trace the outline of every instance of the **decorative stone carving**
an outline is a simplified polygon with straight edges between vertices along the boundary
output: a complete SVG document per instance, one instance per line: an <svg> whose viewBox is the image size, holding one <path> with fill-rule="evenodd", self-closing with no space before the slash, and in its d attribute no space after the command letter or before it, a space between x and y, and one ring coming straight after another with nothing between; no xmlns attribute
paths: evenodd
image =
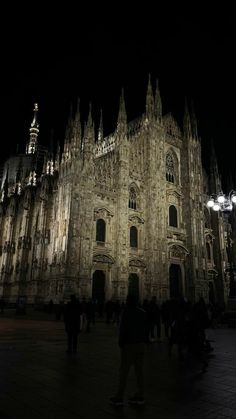
<svg viewBox="0 0 236 419"><path fill-rule="evenodd" d="M138 224L139 223L144 224L144 219L136 215L130 215L129 217L129 221L134 224Z"/></svg>
<svg viewBox="0 0 236 419"><path fill-rule="evenodd" d="M96 263L105 263L112 264L114 263L114 259L111 257L107 255L98 254L93 256L93 262Z"/></svg>
<svg viewBox="0 0 236 419"><path fill-rule="evenodd" d="M136 267L145 268L146 266L144 262L145 261L143 261L139 259L131 259L129 262L129 266Z"/></svg>
<svg viewBox="0 0 236 419"><path fill-rule="evenodd" d="M114 150L115 146L115 137L111 135L106 137L101 141L97 142L95 149L95 156L98 157L103 156L109 153Z"/></svg>
<svg viewBox="0 0 236 419"><path fill-rule="evenodd" d="M105 290L106 298L110 298L111 284L120 279L124 282L117 284L117 297L127 296L129 272L135 272L139 276L140 300L146 295L158 295L160 299L169 297L168 267L171 261L184 267L180 273L193 281L193 291L186 285L187 297L195 296L195 287L199 285L199 292L204 290L200 281L204 270L207 281L210 276L204 246L204 188L207 184L202 175L200 141L182 133L171 114L164 116L162 122L156 119L157 115L145 114L126 126L126 116L123 108L122 125L120 121L119 130L103 140L102 135L96 142L92 130L88 129L81 147L81 133L76 137L72 134L74 121L72 117L63 150L56 158L57 177L48 165L48 176L38 166L37 173L33 172L36 155L22 156L22 172L20 176L12 176L15 185L17 178L21 186L20 196L15 190L15 213L9 190L11 183L2 181L15 172L9 165L10 159L5 167L1 185L0 197L3 202L0 206L0 267L6 276L10 266L14 265L19 274L12 274L3 286L3 294L14 296L17 292L14 281L24 277L26 295L33 299L38 291L28 286L32 276L45 284L41 287L42 299L47 302L50 298L50 286L56 279L66 286L66 275L71 275L71 290L81 287L80 295L91 297L91 287L89 283L92 269L102 269L108 273ZM215 262L220 276L227 264L226 246L223 245L225 226L220 219L215 240L218 250ZM106 242L96 242L97 219L103 219L106 224ZM178 213L178 226L168 226L169 205L175 205ZM133 225L138 233L137 248L130 248L130 229ZM52 286L52 297L54 291L59 292L60 288L58 281L56 288ZM26 261L30 261L31 270L26 271ZM188 249L194 250L187 261ZM211 219L206 223L210 234ZM152 282L156 278L160 279L158 283ZM163 283L167 293L162 292ZM208 219L211 214L208 210Z"/></svg>
<svg viewBox="0 0 236 419"><path fill-rule="evenodd" d="M181 132L179 127L177 123L171 114L172 113L167 113L169 114L165 115L163 119L164 125L166 129L168 135L171 136L178 138L181 138Z"/></svg>
<svg viewBox="0 0 236 419"><path fill-rule="evenodd" d="M114 216L114 214L106 208L104 207L100 208L95 208L94 211L94 220L96 220L102 218L107 219L105 218L110 218Z"/></svg>
<svg viewBox="0 0 236 419"><path fill-rule="evenodd" d="M170 259L176 259L185 260L186 257L189 253L187 249L183 246L177 245L173 245L173 244L169 246L169 255Z"/></svg>

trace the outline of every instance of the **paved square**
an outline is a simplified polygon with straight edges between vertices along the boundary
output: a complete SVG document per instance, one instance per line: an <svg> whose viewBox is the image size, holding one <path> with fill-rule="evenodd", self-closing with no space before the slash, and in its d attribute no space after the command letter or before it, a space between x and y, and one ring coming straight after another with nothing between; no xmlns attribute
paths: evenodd
<svg viewBox="0 0 236 419"><path fill-rule="evenodd" d="M66 351L66 340L63 321L57 321L45 314L38 315L31 315L13 317L0 317L0 419L37 419L41 418L52 419L72 419L143 418L147 419L188 418L236 418L236 329L222 328L208 331L208 337L213 340L215 358L210 359L208 373L200 374L200 365L187 360L183 364L179 363L175 348L171 360L167 357L167 342L149 344L147 348L145 364L146 406L137 408L131 407L127 404L123 407L115 408L109 404L109 398L115 393L118 378L119 358L119 349L117 343L117 329L115 325L107 325L101 321L92 327L90 333L82 333L79 338L79 352L77 356L67 356ZM127 397L132 394L135 388L135 374L131 370L127 387Z"/></svg>

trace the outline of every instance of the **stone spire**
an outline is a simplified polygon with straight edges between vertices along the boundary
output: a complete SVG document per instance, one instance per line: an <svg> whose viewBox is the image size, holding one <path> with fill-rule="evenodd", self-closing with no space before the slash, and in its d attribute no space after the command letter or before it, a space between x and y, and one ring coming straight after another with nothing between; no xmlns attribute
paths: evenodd
<svg viewBox="0 0 236 419"><path fill-rule="evenodd" d="M91 156L93 152L94 140L94 127L92 118L92 114L91 103L89 105L89 111L87 123L85 125L84 129L83 148L83 152L84 156L90 154Z"/></svg>
<svg viewBox="0 0 236 419"><path fill-rule="evenodd" d="M38 137L39 129L39 125L37 119L38 108L38 104L36 102L34 105L33 113L34 111L33 121L32 121L30 129L29 128L30 136L29 141L26 146L26 154L35 154L35 153L37 149Z"/></svg>
<svg viewBox="0 0 236 419"><path fill-rule="evenodd" d="M60 145L58 141L57 145L57 149L55 158L55 162L54 169L55 171L59 171L60 161Z"/></svg>
<svg viewBox="0 0 236 419"><path fill-rule="evenodd" d="M155 115L158 121L161 122L162 118L162 102L160 94L159 85L158 80L156 80L156 88L154 104L155 111Z"/></svg>
<svg viewBox="0 0 236 419"><path fill-rule="evenodd" d="M47 153L46 172L47 175L53 175L54 171L54 159L53 161L54 155L54 131L55 130L51 129L50 137L50 141L49 152Z"/></svg>
<svg viewBox="0 0 236 419"><path fill-rule="evenodd" d="M151 77L149 73L149 78L148 83L146 97L146 117L149 119L153 117L154 115L154 99L152 87L151 81Z"/></svg>
<svg viewBox="0 0 236 419"><path fill-rule="evenodd" d="M218 163L216 153L214 144L212 139L211 140L210 162L210 187L211 193L218 193L220 192L222 187L221 184L221 180L218 167Z"/></svg>
<svg viewBox="0 0 236 419"><path fill-rule="evenodd" d="M198 138L198 133L197 120L194 107L193 102L191 102L191 116L190 114L191 120L191 124L193 136L196 138Z"/></svg>
<svg viewBox="0 0 236 419"><path fill-rule="evenodd" d="M85 125L84 133L84 137L90 136L88 135L93 131L93 127L92 112L92 106L90 102L89 106L89 110L87 122Z"/></svg>
<svg viewBox="0 0 236 419"><path fill-rule="evenodd" d="M68 160L70 159L70 145L73 127L73 110L72 103L70 107L70 112L66 128L65 133L65 138L63 151L62 156L62 161L63 163Z"/></svg>
<svg viewBox="0 0 236 419"><path fill-rule="evenodd" d="M192 132L191 121L188 107L187 100L185 97L185 106L183 122L183 128L184 136L187 140L188 139L191 137L192 137Z"/></svg>
<svg viewBox="0 0 236 419"><path fill-rule="evenodd" d="M74 127L74 135L76 138L81 136L81 125L80 108L80 100L78 97L77 105L76 114L75 112Z"/></svg>
<svg viewBox="0 0 236 419"><path fill-rule="evenodd" d="M120 100L118 116L117 123L117 132L120 133L126 133L127 129L127 117L125 104L124 93L124 89L122 89Z"/></svg>
<svg viewBox="0 0 236 419"><path fill-rule="evenodd" d="M100 120L98 132L98 142L104 141L103 140L103 135L104 137L103 128L103 115L102 110L101 108L100 115Z"/></svg>
<svg viewBox="0 0 236 419"><path fill-rule="evenodd" d="M72 103L70 107L70 112L66 128L65 137L65 142L64 149L67 148L67 144L69 144L71 135L72 128L73 126L73 110Z"/></svg>
<svg viewBox="0 0 236 419"><path fill-rule="evenodd" d="M72 156L76 158L80 152L81 145L81 141L82 131L81 126L80 107L80 98L78 98L77 102L77 106L75 114L75 117L72 124L73 124L72 129L71 136L72 134L71 147L71 152Z"/></svg>

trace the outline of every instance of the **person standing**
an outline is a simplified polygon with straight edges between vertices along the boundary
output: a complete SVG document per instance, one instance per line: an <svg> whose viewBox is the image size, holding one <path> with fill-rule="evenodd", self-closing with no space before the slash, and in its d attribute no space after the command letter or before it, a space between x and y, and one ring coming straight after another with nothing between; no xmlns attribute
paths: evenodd
<svg viewBox="0 0 236 419"><path fill-rule="evenodd" d="M155 341L155 327L156 329L156 338L160 343L161 335L161 318L160 309L157 303L157 301L156 296L153 296L151 301L149 305L150 317L150 328L151 340L152 342Z"/></svg>
<svg viewBox="0 0 236 419"><path fill-rule="evenodd" d="M67 304L65 308L64 317L65 328L67 335L67 352L68 354L77 352L78 336L78 335L80 331L80 317L81 313L79 301L78 302L75 295L71 295L70 300Z"/></svg>
<svg viewBox="0 0 236 419"><path fill-rule="evenodd" d="M0 300L0 310L1 314L5 314L4 313L5 302L2 297Z"/></svg>
<svg viewBox="0 0 236 419"><path fill-rule="evenodd" d="M118 342L120 347L120 353L121 357L120 361L119 382L117 392L115 396L110 398L110 402L115 406L119 406L123 405L123 400L128 376L130 368L133 364L134 367L137 381L137 392L127 401L131 404L140 405L144 404L144 385L143 368L145 348L145 344L148 343L148 333L147 314L143 309L139 307L136 299L133 295L129 294L126 300L126 306L121 316L119 332L119 338Z"/></svg>

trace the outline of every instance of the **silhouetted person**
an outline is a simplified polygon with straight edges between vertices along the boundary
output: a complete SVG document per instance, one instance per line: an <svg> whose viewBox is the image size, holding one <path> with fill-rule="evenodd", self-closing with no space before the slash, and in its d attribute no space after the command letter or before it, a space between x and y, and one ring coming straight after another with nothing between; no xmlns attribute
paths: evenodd
<svg viewBox="0 0 236 419"><path fill-rule="evenodd" d="M0 310L1 314L4 314L5 301L1 298L0 301Z"/></svg>
<svg viewBox="0 0 236 419"><path fill-rule="evenodd" d="M170 314L169 301L165 301L162 303L161 310L161 316L162 322L164 326L164 331L166 339L167 338L169 337L170 319Z"/></svg>
<svg viewBox="0 0 236 419"><path fill-rule="evenodd" d="M95 322L95 304L93 300L91 298L86 304L86 315L87 321L86 332L90 332L90 329L91 321L94 326Z"/></svg>
<svg viewBox="0 0 236 419"><path fill-rule="evenodd" d="M153 341L155 338L155 327L156 329L157 339L160 340L161 334L161 316L160 309L158 305L156 300L156 296L153 296L151 301L149 305L150 323L151 329L150 327L151 340Z"/></svg>
<svg viewBox="0 0 236 419"><path fill-rule="evenodd" d="M86 331L87 329L87 319L88 321L87 314L87 303L85 297L83 297L81 302L80 303L81 321L82 319L81 327L81 331Z"/></svg>
<svg viewBox="0 0 236 419"><path fill-rule="evenodd" d="M209 343L206 338L205 329L209 327L209 320L207 307L204 298L200 297L198 302L194 304L192 309L191 328L190 345L190 351L194 354L203 362L203 366L202 370L205 372L207 368L208 364L207 359L207 353L213 349Z"/></svg>
<svg viewBox="0 0 236 419"><path fill-rule="evenodd" d="M184 359L183 358L183 349L186 338L187 331L188 325L188 306L184 299L180 298L179 300L171 300L170 307L171 326L170 327L169 347L168 350L169 356L171 356L172 348L175 343L178 348L178 355L180 360Z"/></svg>
<svg viewBox="0 0 236 419"><path fill-rule="evenodd" d="M64 315L65 328L67 335L67 353L72 353L70 352L76 353L77 351L78 335L80 331L80 318L81 312L79 303L77 300L75 295L71 295L70 300L67 304L65 308Z"/></svg>
<svg viewBox="0 0 236 419"><path fill-rule="evenodd" d="M129 403L136 404L144 404L144 389L143 368L145 345L148 341L148 336L147 317L146 313L142 308L138 307L137 301L135 297L131 295L127 295L126 306L121 316L119 335L119 344L121 351L121 359L119 375L119 383L116 395L109 400L114 405L118 406L123 404L123 399L128 376L130 368L133 364L137 380L137 391L135 395L129 399Z"/></svg>

